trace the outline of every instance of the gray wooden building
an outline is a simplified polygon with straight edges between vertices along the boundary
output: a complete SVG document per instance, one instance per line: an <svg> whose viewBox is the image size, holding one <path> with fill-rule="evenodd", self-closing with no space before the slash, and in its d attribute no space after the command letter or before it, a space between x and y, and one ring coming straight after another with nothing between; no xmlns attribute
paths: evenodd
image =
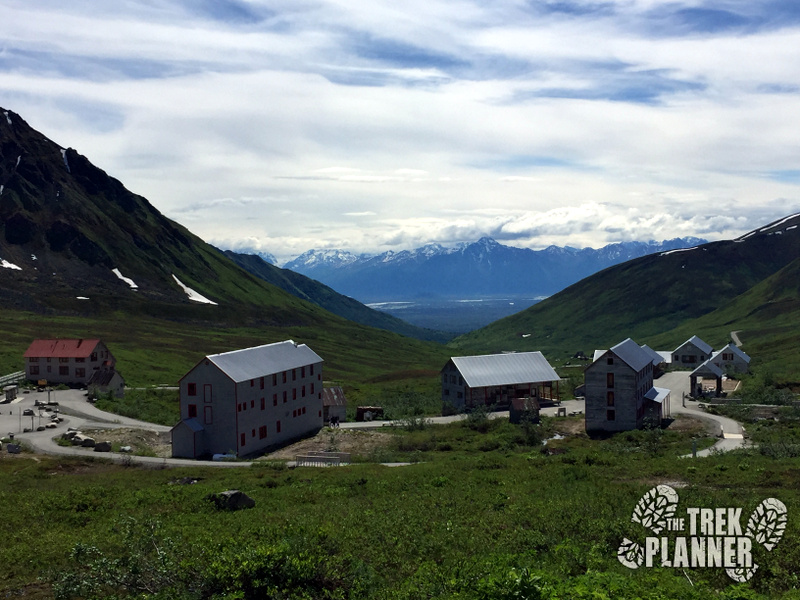
<svg viewBox="0 0 800 600"><path fill-rule="evenodd" d="M654 356L629 338L597 356L592 364L585 369L585 427L588 432L600 431L613 432L641 428L649 421L660 425L661 419L669 415L669 390L653 387Z"/></svg>
<svg viewBox="0 0 800 600"><path fill-rule="evenodd" d="M322 400L322 359L307 346L290 340L246 349L206 356L180 380L180 421L172 430L172 456L192 458L216 454L250 455L318 431L323 425Z"/></svg>
<svg viewBox="0 0 800 600"><path fill-rule="evenodd" d="M713 351L712 347L695 335L676 348L672 353L672 367L690 367L694 368L707 360L712 355Z"/></svg>
<svg viewBox="0 0 800 600"><path fill-rule="evenodd" d="M540 351L489 355L452 357L441 370L442 392L442 406L450 405L459 411L470 409L477 406L494 406L500 408L508 408L514 398L535 398L540 401L558 399L558 383L561 379Z"/></svg>

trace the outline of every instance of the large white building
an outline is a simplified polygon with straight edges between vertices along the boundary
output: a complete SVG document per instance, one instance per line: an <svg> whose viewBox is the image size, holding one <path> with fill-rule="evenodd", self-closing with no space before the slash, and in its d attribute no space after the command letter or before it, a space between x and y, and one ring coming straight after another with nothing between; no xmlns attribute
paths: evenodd
<svg viewBox="0 0 800 600"><path fill-rule="evenodd" d="M315 432L323 426L322 399L322 359L308 346L290 340L246 349L206 356L180 380L180 400L181 420L172 430L172 454L176 457L194 458L216 454L250 455Z"/></svg>

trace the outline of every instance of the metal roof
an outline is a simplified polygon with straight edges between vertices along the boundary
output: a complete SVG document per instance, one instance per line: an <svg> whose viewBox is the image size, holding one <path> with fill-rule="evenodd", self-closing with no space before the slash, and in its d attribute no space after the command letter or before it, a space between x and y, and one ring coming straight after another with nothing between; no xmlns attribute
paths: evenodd
<svg viewBox="0 0 800 600"><path fill-rule="evenodd" d="M672 390L664 388L653 387L645 393L645 397L651 400L660 404L667 398L668 398Z"/></svg>
<svg viewBox="0 0 800 600"><path fill-rule="evenodd" d="M684 346L690 343L694 345L702 352L707 355L709 355L713 352L713 348L697 336L695 335L679 346L675 349L674 353L676 353Z"/></svg>
<svg viewBox="0 0 800 600"><path fill-rule="evenodd" d="M539 383L560 380L558 375L541 353L542 352L528 352L460 357L451 357L452 361L469 387L473 388L530 383Z"/></svg>
<svg viewBox="0 0 800 600"><path fill-rule="evenodd" d="M38 339L33 341L24 355L25 358L36 357L67 358L85 358L90 356L100 342L100 339Z"/></svg>
<svg viewBox="0 0 800 600"><path fill-rule="evenodd" d="M346 406L346 398L343 389L337 386L335 387L324 388L322 396L323 406Z"/></svg>
<svg viewBox="0 0 800 600"><path fill-rule="evenodd" d="M708 359L695 369L691 374L691 376L698 376L702 377L712 375L716 377L721 377L724 375L723 371L712 362L711 363L711 359Z"/></svg>
<svg viewBox="0 0 800 600"><path fill-rule="evenodd" d="M629 338L612 347L610 350L633 369L637 372L641 371L647 364L652 362L652 357L635 342Z"/></svg>
<svg viewBox="0 0 800 600"><path fill-rule="evenodd" d="M657 352L649 347L647 344L641 346L642 349L649 354L651 358L654 365L655 366L659 365L662 362L664 362L662 355Z"/></svg>
<svg viewBox="0 0 800 600"><path fill-rule="evenodd" d="M241 382L317 363L324 362L321 358L305 344L297 344L291 340L280 342L208 356L206 357L235 382Z"/></svg>
<svg viewBox="0 0 800 600"><path fill-rule="evenodd" d="M736 354L740 358L747 363L751 362L751 358L747 354L734 344L730 343L723 348L713 353L712 358L716 358L720 354L724 352L730 352Z"/></svg>

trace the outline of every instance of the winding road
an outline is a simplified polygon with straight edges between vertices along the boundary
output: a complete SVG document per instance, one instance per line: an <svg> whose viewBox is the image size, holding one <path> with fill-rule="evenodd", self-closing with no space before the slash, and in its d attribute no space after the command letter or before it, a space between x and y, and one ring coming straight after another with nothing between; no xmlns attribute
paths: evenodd
<svg viewBox="0 0 800 600"><path fill-rule="evenodd" d="M10 404L0 404L0 435L13 435L16 440L23 441L37 452L60 455L104 457L116 462L136 463L153 466L187 466L243 467L252 465L250 461L200 461L187 459L134 456L130 454L110 453L98 454L91 449L73 446L60 446L53 440L69 428L84 430L135 428L163 433L170 431L170 427L146 422L101 411L86 399L85 392L77 390L50 391L50 399L58 402L58 414L65 419L56 429L36 430L37 426L49 423L52 412L39 411L34 402L48 400L48 392L33 392L20 394L17 400ZM682 399L689 390L689 372L669 372L656 381L656 386L671 389L671 413L683 414L712 422L719 427L720 440L711 448L698 452L698 456L706 456L716 451L726 451L741 447L745 444L742 425L732 419L707 413L699 407L699 403ZM402 423L378 421L366 423L350 422L340 424L343 429L378 428ZM584 403L580 400L563 402L568 412L584 412ZM464 419L464 414L445 417L430 417L431 423L446 423ZM557 408L542 408L542 415L554 416ZM506 413L490 413L491 418L508 417ZM34 416L22 416L24 409L31 409ZM34 429L23 434L23 428Z"/></svg>

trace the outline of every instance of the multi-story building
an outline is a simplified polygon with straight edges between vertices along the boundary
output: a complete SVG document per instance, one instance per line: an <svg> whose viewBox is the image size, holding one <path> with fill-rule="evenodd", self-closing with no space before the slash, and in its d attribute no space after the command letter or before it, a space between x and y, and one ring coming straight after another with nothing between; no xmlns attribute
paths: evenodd
<svg viewBox="0 0 800 600"><path fill-rule="evenodd" d="M48 384L61 384L86 385L95 373L101 370L114 371L116 360L103 342L97 339L39 339L33 341L24 355L26 379L34 381L46 380Z"/></svg>
<svg viewBox="0 0 800 600"><path fill-rule="evenodd" d="M653 387L654 357L629 338L597 356L592 364L585 369L585 427L587 431L622 431L641 428L649 421L660 426L661 419L669 415L669 390Z"/></svg>
<svg viewBox="0 0 800 600"><path fill-rule="evenodd" d="M315 432L323 426L322 397L322 359L307 346L288 341L206 356L180 380L180 421L172 430L172 456L192 458L216 454L251 455Z"/></svg>

